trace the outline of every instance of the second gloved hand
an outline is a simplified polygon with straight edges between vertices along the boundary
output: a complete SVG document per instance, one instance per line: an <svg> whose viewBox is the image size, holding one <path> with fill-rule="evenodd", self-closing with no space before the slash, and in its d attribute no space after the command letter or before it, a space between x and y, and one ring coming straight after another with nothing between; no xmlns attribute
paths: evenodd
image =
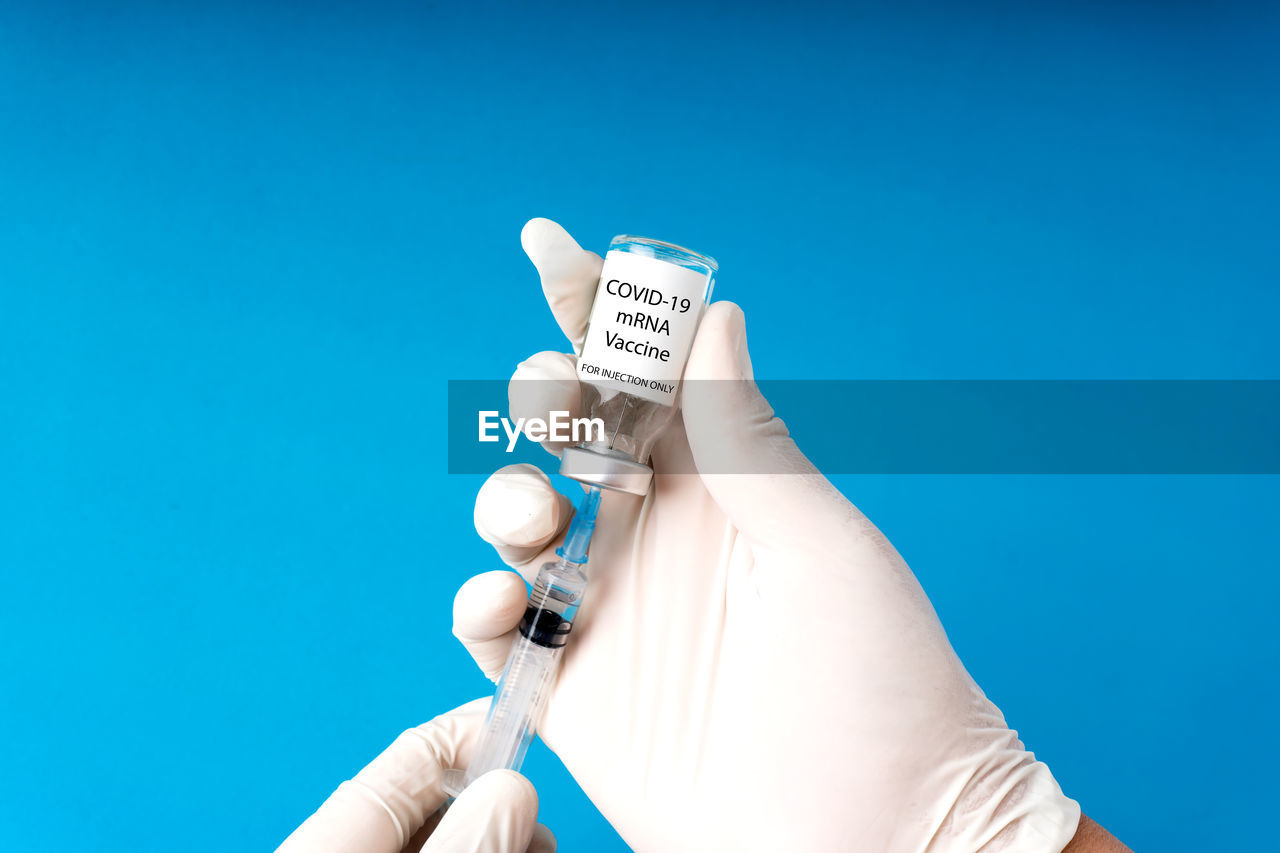
<svg viewBox="0 0 1280 853"><path fill-rule="evenodd" d="M546 827L536 823L538 797L529 782L517 773L503 769L484 775L458 797L446 814L438 811L447 799L441 784L446 769L467 765L490 701L485 699L466 704L406 732L351 780L345 782L281 844L280 853L555 853L556 840Z"/></svg>

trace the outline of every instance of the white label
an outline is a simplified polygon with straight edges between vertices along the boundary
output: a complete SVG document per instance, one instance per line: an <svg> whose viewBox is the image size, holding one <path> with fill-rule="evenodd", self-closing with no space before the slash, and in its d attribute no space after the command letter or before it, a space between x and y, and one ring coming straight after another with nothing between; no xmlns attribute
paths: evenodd
<svg viewBox="0 0 1280 853"><path fill-rule="evenodd" d="M614 389L665 405L673 405L702 309L707 277L702 273L652 258L614 250L606 256L578 366L579 379L597 386Z"/></svg>

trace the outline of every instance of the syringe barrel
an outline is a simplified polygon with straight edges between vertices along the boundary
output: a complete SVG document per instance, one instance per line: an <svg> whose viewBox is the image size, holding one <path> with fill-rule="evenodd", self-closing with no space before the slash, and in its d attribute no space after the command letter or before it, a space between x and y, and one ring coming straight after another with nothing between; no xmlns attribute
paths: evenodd
<svg viewBox="0 0 1280 853"><path fill-rule="evenodd" d="M446 779L446 788L455 793L489 771L499 769L519 770L538 726L554 685L562 653L587 584L582 564L562 557L543 565L534 582L525 615L507 660L479 740L460 784L453 784L456 777Z"/></svg>
<svg viewBox="0 0 1280 853"><path fill-rule="evenodd" d="M563 647L545 647L519 635L511 649L482 733L467 769L461 787L465 787L485 773L498 769L519 770L534 736L553 686Z"/></svg>

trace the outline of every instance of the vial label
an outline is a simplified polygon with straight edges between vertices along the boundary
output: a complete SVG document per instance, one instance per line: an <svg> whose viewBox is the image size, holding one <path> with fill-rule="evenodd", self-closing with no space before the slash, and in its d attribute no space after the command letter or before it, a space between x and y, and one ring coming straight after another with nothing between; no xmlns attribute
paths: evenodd
<svg viewBox="0 0 1280 853"><path fill-rule="evenodd" d="M703 306L703 298L707 284L705 274L656 259L613 250L606 255L578 367L579 378L594 385L617 389L664 405L673 405Z"/></svg>

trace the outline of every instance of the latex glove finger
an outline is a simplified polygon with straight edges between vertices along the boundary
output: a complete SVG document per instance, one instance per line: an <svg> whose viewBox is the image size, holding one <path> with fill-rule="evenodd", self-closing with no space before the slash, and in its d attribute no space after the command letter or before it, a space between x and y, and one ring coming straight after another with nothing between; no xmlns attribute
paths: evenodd
<svg viewBox="0 0 1280 853"><path fill-rule="evenodd" d="M519 773L509 770L496 770L483 775L464 790L449 808L422 848L422 853L522 853L531 848L534 837L538 807L538 797L531 783Z"/></svg>
<svg viewBox="0 0 1280 853"><path fill-rule="evenodd" d="M480 538L494 546L503 562L514 568L524 566L540 554L548 543L560 535L572 519L573 507L570 501L555 490L547 476L534 466L526 464L505 466L490 476L477 494L474 512L474 523Z"/></svg>
<svg viewBox="0 0 1280 853"><path fill-rule="evenodd" d="M527 849L527 853L555 853L558 846L557 839L549 827L540 823L535 826L533 836Z"/></svg>
<svg viewBox="0 0 1280 853"><path fill-rule="evenodd" d="M539 273L544 294L558 324L577 352L581 350L603 263L599 255L582 249L563 227L549 219L535 218L526 223L521 234L522 246Z"/></svg>
<svg viewBox="0 0 1280 853"><path fill-rule="evenodd" d="M796 542L809 542L829 548L831 537L849 529L848 520L861 515L814 467L792 440L783 421L777 417L755 383L747 345L744 313L731 301L711 304L700 324L686 368L683 401L685 430L695 463L709 492L753 546L794 547Z"/></svg>
<svg viewBox="0 0 1280 853"><path fill-rule="evenodd" d="M568 354L552 352L540 352L519 363L508 384L508 409L512 420L538 418L548 423L552 412L567 412L569 418L578 418L581 412L581 387L576 375L576 359ZM541 442L544 448L556 455L576 442L548 441Z"/></svg>
<svg viewBox="0 0 1280 853"><path fill-rule="evenodd" d="M527 607L527 593L525 584L519 575L506 571L492 571L470 578L459 590L455 598L453 612L453 633L471 655L483 673L495 683L501 676L510 648L516 637L516 629Z"/></svg>
<svg viewBox="0 0 1280 853"><path fill-rule="evenodd" d="M461 706L406 732L351 780L343 783L279 848L294 853L356 851L398 853L447 798L441 786L444 769L466 766L483 723L490 699L486 697Z"/></svg>
<svg viewBox="0 0 1280 853"><path fill-rule="evenodd" d="M534 829L533 835L524 853L555 853L557 846L557 840L551 830L545 824L537 823ZM429 839L445 813L437 812L410 842L405 849L405 853L420 853L424 850L431 850L426 846Z"/></svg>

